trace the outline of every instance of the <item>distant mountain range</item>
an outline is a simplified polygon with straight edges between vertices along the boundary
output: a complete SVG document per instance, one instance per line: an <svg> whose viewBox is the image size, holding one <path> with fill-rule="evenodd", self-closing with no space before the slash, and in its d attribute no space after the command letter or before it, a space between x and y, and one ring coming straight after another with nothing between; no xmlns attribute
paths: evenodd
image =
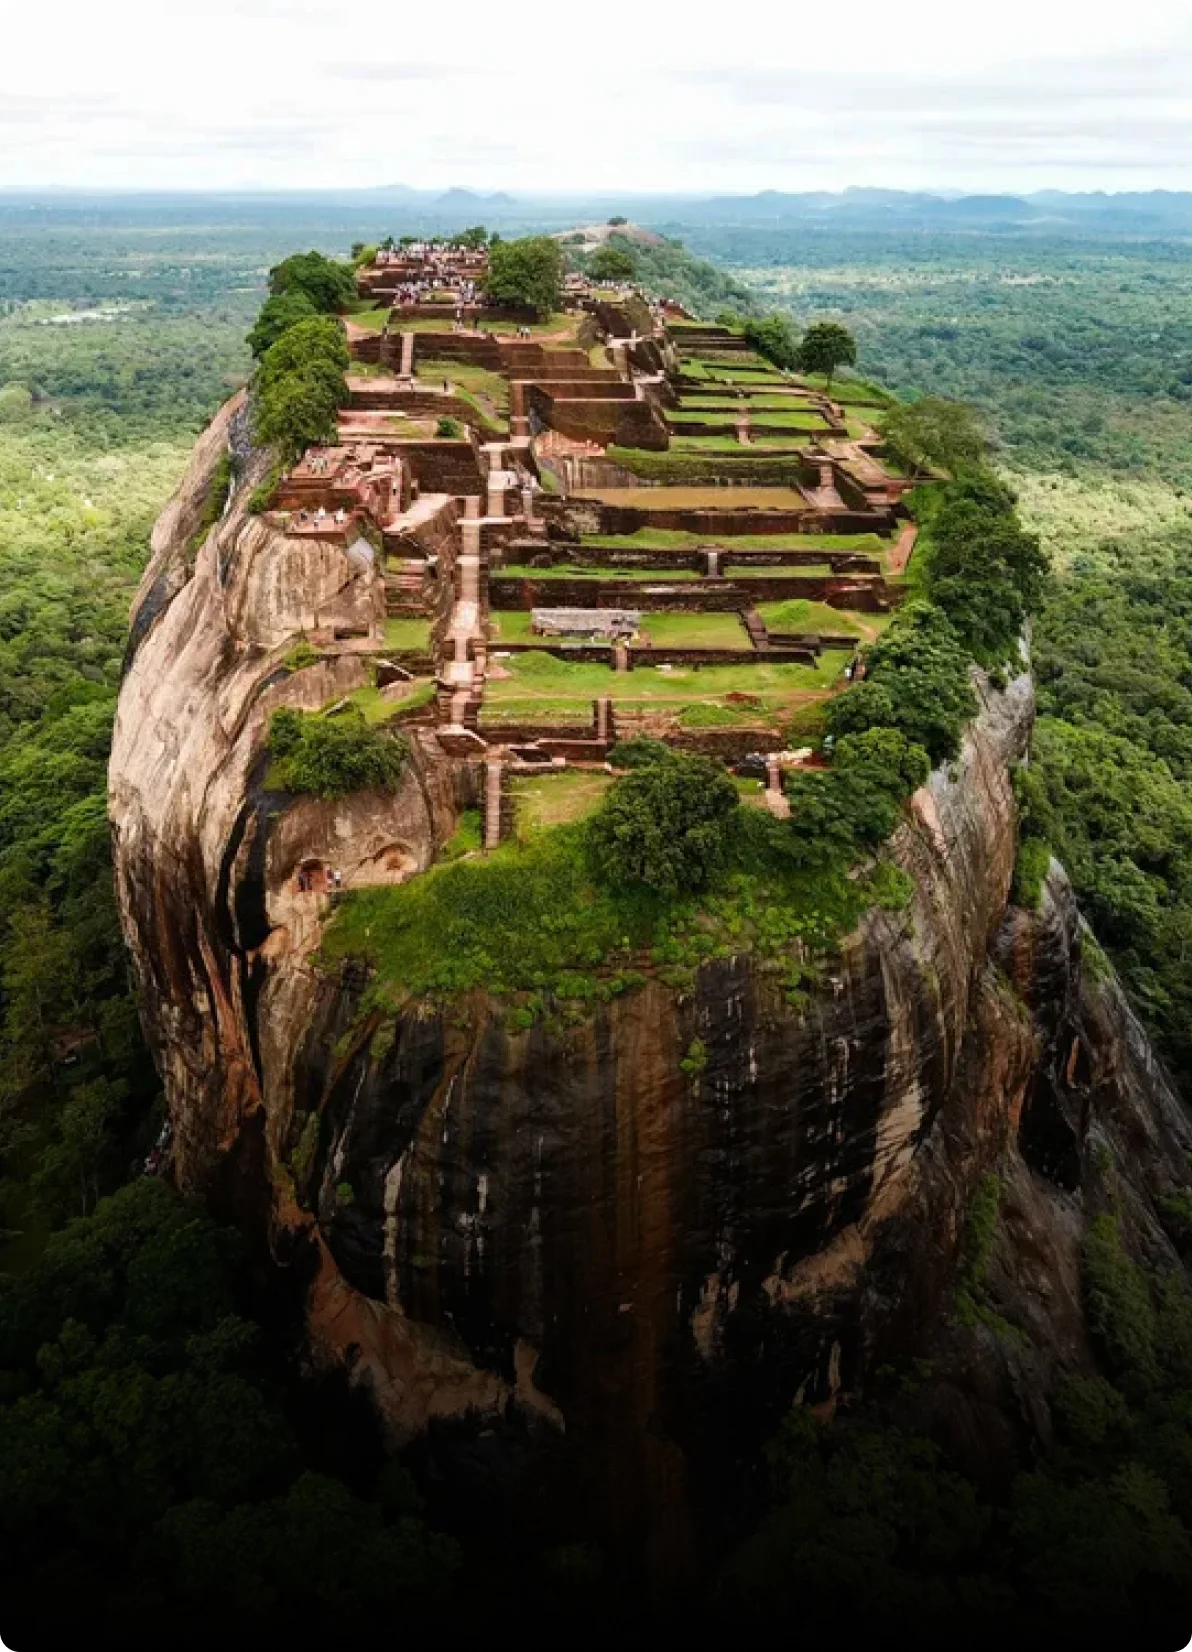
<svg viewBox="0 0 1192 1652"><path fill-rule="evenodd" d="M558 229L619 216L679 236L685 227L779 229L801 225L862 231L932 230L983 233L1090 235L1173 238L1192 236L1192 192L1154 191L1116 193L1045 190L1022 195L855 188L840 191L787 192L772 190L743 195L548 194L488 192L462 187L425 191L398 182L349 190L167 192L0 189L0 215L49 213L70 216L91 210L107 215L143 214L148 210L189 217L206 208L238 218L300 214L336 221L383 220L387 229L400 232L403 227L438 232L486 222L508 233Z"/></svg>

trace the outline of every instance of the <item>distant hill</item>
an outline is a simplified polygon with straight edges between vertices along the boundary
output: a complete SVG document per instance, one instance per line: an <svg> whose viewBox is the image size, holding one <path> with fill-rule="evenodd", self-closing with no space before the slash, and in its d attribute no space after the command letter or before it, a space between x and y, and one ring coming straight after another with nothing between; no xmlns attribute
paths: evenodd
<svg viewBox="0 0 1192 1652"><path fill-rule="evenodd" d="M959 228L1137 235L1192 235L1192 193L1163 191L1114 194L1043 191L1021 196L855 188L836 193L822 191L795 193L768 190L752 194L668 203L671 222L693 224L742 225L815 223L852 229Z"/></svg>

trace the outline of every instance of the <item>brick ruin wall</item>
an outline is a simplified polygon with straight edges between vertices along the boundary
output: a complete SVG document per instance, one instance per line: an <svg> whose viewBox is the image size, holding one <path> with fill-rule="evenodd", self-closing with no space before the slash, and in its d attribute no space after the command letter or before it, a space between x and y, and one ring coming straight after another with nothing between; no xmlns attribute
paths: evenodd
<svg viewBox="0 0 1192 1652"><path fill-rule="evenodd" d="M792 575L750 579L737 585L730 582L696 582L668 586L663 590L637 582L556 577L538 581L520 576L503 577L498 573L491 576L489 586L491 607L524 612L537 607L572 607L598 609L629 607L665 612L709 612L742 611L763 602L794 600L819 601L840 609L848 607L867 612L883 612L898 602L900 596L880 578L860 587L845 577Z"/></svg>
<svg viewBox="0 0 1192 1652"><path fill-rule="evenodd" d="M407 461L422 493L441 493L457 496L485 495L486 487L476 449L472 441L435 439L422 442L402 442L401 454Z"/></svg>
<svg viewBox="0 0 1192 1652"><path fill-rule="evenodd" d="M762 535L887 533L892 519L890 511L826 511L818 508L761 510L755 507L705 509L674 506L654 509L612 504L600 501L553 498L542 501L542 513L562 537L576 537L581 534L628 535L647 528L695 533L705 536L710 546L723 546L735 535ZM726 500L731 498L731 489L726 489Z"/></svg>

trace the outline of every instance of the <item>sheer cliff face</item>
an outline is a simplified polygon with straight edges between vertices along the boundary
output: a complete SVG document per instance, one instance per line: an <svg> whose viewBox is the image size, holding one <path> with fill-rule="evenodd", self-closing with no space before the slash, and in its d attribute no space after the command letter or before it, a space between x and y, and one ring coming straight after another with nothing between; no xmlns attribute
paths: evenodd
<svg viewBox="0 0 1192 1652"><path fill-rule="evenodd" d="M397 797L361 794L338 805L305 800L289 808L269 790L265 745L270 714L282 705L315 708L368 682L364 660L347 645L332 657L295 673L285 663L299 637L320 627L367 628L384 614L380 569L327 540L288 538L248 512L247 504L267 465L245 442L242 398L226 405L196 448L190 471L154 530L150 561L138 593L113 742L109 787L119 901L138 976L145 1024L164 1080L175 1129L177 1175L181 1186L245 1196L247 1212L261 1213L283 1117L269 1118L275 1103L287 1108L289 1062L319 985L308 961L321 933L322 900L295 894L295 869L306 859L339 869L346 887L430 864L436 838L451 830L456 808L451 776L427 762L419 745ZM219 526L202 538L201 525L210 478L229 446L239 453L238 485Z"/></svg>
<svg viewBox="0 0 1192 1652"><path fill-rule="evenodd" d="M919 793L893 848L915 885L906 911L872 914L847 941L809 1005L793 1010L746 955L706 966L689 996L653 983L600 1009L585 1026L512 1032L482 993L449 1010L360 1014L362 981L321 975L313 961L322 908L289 892L300 861L335 858L350 884L424 868L453 823L459 780L426 743L400 796L288 807L264 788L261 747L269 710L280 703L318 704L364 678L355 656L290 675L282 665L295 634L323 605L375 603L375 575L352 572L330 547L300 549L243 513L247 484L193 559L187 553L205 472L223 446L232 408L202 443L191 476L161 522L138 605L112 760L111 793L120 899L175 1123L179 1182L235 1203L244 1221L268 1229L278 1260L307 1270L310 1343L369 1387L396 1437L516 1439L523 1463L544 1457L663 1572L687 1551L686 1521L797 1398L828 1406L857 1391L883 1359L931 1348L946 1373L933 1423L976 1457L998 1430L1047 1432L1039 1395L1050 1374L1088 1361L1077 1290L1078 1245L1093 1148L1108 1145L1155 1246L1167 1243L1149 1213L1156 1195L1181 1180L1190 1137L1181 1111L1114 985L1081 971L1079 919L1057 868L1039 915L1006 910L1016 843L1008 767L1024 753L1033 710L1029 677L990 691L958 761ZM996 1166L1006 1189L989 1288L1027 1342L957 1328L947 1315L964 1215L980 1176Z"/></svg>

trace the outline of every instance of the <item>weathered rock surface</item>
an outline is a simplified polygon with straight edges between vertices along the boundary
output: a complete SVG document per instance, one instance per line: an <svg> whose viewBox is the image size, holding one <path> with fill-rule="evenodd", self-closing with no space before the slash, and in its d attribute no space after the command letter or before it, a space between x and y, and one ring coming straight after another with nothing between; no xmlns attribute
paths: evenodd
<svg viewBox="0 0 1192 1652"><path fill-rule="evenodd" d="M272 707L317 703L362 679L352 656L291 675L282 662L297 630L362 578L322 547L298 548L244 513L247 482L191 564L183 552L208 470L226 438L217 421L158 531L137 611L112 760L111 797L121 904L177 1132L176 1175L268 1231L281 1263L308 1269L311 1348L370 1388L395 1440L428 1434L442 1461L482 1467L505 1440L545 1509L579 1502L663 1576L683 1569L705 1505L734 1494L735 1474L791 1402L846 1404L884 1360L930 1350L943 1375L921 1418L979 1466L1005 1444L1046 1443L1048 1383L1090 1361L1079 1302L1078 1247L1086 1217L1099 1201L1101 1148L1118 1162L1139 1241L1166 1252L1154 1200L1187 1179L1188 1120L1112 977L1082 966L1080 918L1058 867L1037 915L1006 907L1016 849L1009 766L1024 754L1034 707L1030 677L990 690L957 764L930 777L893 847L915 888L906 911L872 913L845 944L811 1003L795 1011L747 955L706 965L690 995L654 982L599 1009L585 1026L511 1031L483 992L451 1011L361 1012L363 980L322 974L311 961L326 910L321 897L292 893L303 860L342 866L346 883L385 881L425 867L456 818L459 780L421 748L399 796L292 806L264 789L261 743ZM965 1215L981 1175L996 1168L1005 1191L987 1287L992 1305L1023 1337L957 1324L949 1312Z"/></svg>

